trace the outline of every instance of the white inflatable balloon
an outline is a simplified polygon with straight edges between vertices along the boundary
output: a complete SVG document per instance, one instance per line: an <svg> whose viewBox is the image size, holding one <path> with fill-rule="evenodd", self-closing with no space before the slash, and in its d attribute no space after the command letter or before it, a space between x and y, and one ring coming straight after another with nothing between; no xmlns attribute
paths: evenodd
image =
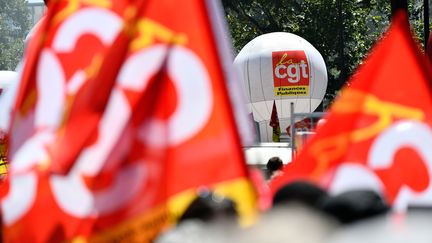
<svg viewBox="0 0 432 243"><path fill-rule="evenodd" d="M0 71L0 93L4 92L8 86L18 78L18 76L17 72L11 71Z"/></svg>
<svg viewBox="0 0 432 243"><path fill-rule="evenodd" d="M327 86L327 70L322 56L308 41L296 35L283 32L277 32L262 35L254 39L244 46L235 59L234 63L241 73L240 77L244 82L246 92L249 102L248 106L254 118L260 125L261 142L271 141L272 133L272 129L269 125L274 100L276 101L276 105L282 133L290 124L290 103L294 102L294 112L298 113L309 112L313 112L321 102L325 94Z"/></svg>
<svg viewBox="0 0 432 243"><path fill-rule="evenodd" d="M0 143L4 138L5 132L8 128L10 118L10 114L12 107L13 97L12 92L8 92L8 94L5 94L6 89L10 87L15 82L15 87L18 80L18 73L13 71L0 71ZM10 91L15 90L13 86Z"/></svg>

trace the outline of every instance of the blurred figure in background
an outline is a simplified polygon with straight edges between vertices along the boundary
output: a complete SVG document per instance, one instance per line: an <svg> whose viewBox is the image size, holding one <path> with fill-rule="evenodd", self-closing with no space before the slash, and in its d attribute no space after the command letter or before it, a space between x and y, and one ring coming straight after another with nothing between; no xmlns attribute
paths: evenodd
<svg viewBox="0 0 432 243"><path fill-rule="evenodd" d="M348 240L353 235L345 236L345 228L349 228L355 223L384 215L388 212L388 205L377 192L370 190L355 190L349 191L336 195L330 195L322 188L306 181L297 181L285 185L275 192L273 199L273 205L272 209L262 216L260 220L257 224L237 235L237 238L230 242L265 243L291 242L302 243L326 243L330 240L337 242L353 242ZM354 233L356 238L361 242L366 242L361 240L361 234ZM340 241L335 235L342 235L344 241ZM393 241L382 241L385 242L395 242ZM364 232L366 228L364 225Z"/></svg>
<svg viewBox="0 0 432 243"><path fill-rule="evenodd" d="M278 157L273 157L269 159L266 165L266 171L267 181L270 181L276 177L282 174L283 164L282 160Z"/></svg>
<svg viewBox="0 0 432 243"><path fill-rule="evenodd" d="M321 204L321 207L324 212L331 215L337 219L342 223L346 224L355 222L364 219L370 218L387 213L389 209L389 207L387 203L380 194L372 190L353 190L347 191L337 195L325 198Z"/></svg>
<svg viewBox="0 0 432 243"><path fill-rule="evenodd" d="M292 203L299 203L315 209L320 209L324 201L327 201L329 196L326 191L319 187L311 183L304 181L297 181L288 184L284 186L277 191L273 197L273 206L275 207Z"/></svg>
<svg viewBox="0 0 432 243"><path fill-rule="evenodd" d="M319 208L320 203L327 197L327 193L320 188L310 183L304 182L294 182L286 185L276 192L273 198L273 208L263 215L258 223L238 234L236 239L230 242L261 243L279 243L284 242L307 243L324 243L332 232L333 233L339 224L334 218L323 213Z"/></svg>
<svg viewBox="0 0 432 243"><path fill-rule="evenodd" d="M284 242L307 243L325 243L327 239L338 227L338 223L331 217L317 210L300 203L293 202L283 206L281 205L275 207L267 213L263 215L258 223L250 228L244 230L244 232L239 236L239 240L231 241L234 242L261 243L279 243Z"/></svg>
<svg viewBox="0 0 432 243"><path fill-rule="evenodd" d="M328 239L327 243L361 243L365 242L372 243L386 243L390 242L395 243L413 243L411 242L421 243L432 242L432 234L429 232L432 227L432 210L429 208L411 208L404 214L393 214L389 213L380 215L376 217L359 221L340 228Z"/></svg>
<svg viewBox="0 0 432 243"><path fill-rule="evenodd" d="M330 195L323 189L311 183L304 181L297 181L288 184L279 189L273 196L273 207L289 204L293 202L296 202L318 210L336 219L343 224L347 224L358 221L363 219L370 218L387 213L389 209L389 205L379 193L373 190L363 189L350 190L334 195Z"/></svg>
<svg viewBox="0 0 432 243"><path fill-rule="evenodd" d="M180 218L176 227L169 230L156 239L155 243L211 243L230 242L231 236L237 229L237 215L234 202L229 199L221 197L213 193L207 191L205 192L201 192L197 198L192 202Z"/></svg>

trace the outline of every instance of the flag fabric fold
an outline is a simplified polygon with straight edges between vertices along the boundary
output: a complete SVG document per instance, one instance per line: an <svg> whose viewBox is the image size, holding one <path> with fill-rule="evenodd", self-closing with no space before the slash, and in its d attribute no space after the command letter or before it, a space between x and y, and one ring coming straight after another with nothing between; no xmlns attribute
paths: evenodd
<svg viewBox="0 0 432 243"><path fill-rule="evenodd" d="M369 56L350 81L350 86L344 89L339 97L335 102L326 118L326 123L321 126L292 163L285 167L284 174L273 181L271 186L273 191L294 180L305 180L312 181L326 188L333 194L353 189L371 189L380 192L398 210L405 210L408 204L417 205L432 205L432 157L429 149L432 144L432 107L431 84L432 77L426 59L418 49L418 44L413 40L406 14L400 11L394 18L390 27L372 50Z"/></svg>
<svg viewBox="0 0 432 243"><path fill-rule="evenodd" d="M245 222L253 219L255 212L255 192L250 182L225 80L224 71L210 14L211 9L206 1L173 2L168 0L154 1L61 1L51 2L44 22L30 44L10 121L10 171L8 179L9 190L2 199L3 236L6 242L57 242L67 240L84 240L92 242L130 241L149 242L168 224L175 221L195 195L197 190L203 187L233 199Z"/></svg>

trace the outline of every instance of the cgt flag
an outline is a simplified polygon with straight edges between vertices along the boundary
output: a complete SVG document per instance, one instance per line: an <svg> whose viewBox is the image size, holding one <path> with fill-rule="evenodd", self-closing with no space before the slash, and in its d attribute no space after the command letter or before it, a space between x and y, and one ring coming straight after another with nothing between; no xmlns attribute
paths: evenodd
<svg viewBox="0 0 432 243"><path fill-rule="evenodd" d="M327 118L327 122L318 129L317 133L305 146L293 163L285 167L284 175L274 180L271 185L273 192L286 183L296 180L307 180L312 181L326 188L333 194L352 189L367 188L380 191L397 210L405 210L408 204L419 205L432 205L432 155L430 147L432 146L432 115L431 76L425 59L412 37L406 14L400 11L394 18L390 27L385 35L376 45L369 56L353 78L350 86L342 91L342 95L333 105Z"/></svg>
<svg viewBox="0 0 432 243"><path fill-rule="evenodd" d="M276 106L274 100L271 117L270 124L269 124L272 128L273 133L272 134L272 141L275 142L280 142L280 136L281 132L280 127L278 115Z"/></svg>
<svg viewBox="0 0 432 243"><path fill-rule="evenodd" d="M203 187L233 199L246 224L253 218L255 211L255 193L249 180L233 112L232 101L228 93L226 73L223 64L227 54L219 44L225 43L224 34L215 27L220 26L220 7L213 1L172 1L168 0L148 1L76 1L61 0L51 2L44 22L29 46L19 86L14 91L11 116L7 121L10 138L10 170L8 181L9 188L1 201L3 236L6 242L51 242L70 241L107 242L150 242L169 222L173 222L194 198L198 189Z"/></svg>

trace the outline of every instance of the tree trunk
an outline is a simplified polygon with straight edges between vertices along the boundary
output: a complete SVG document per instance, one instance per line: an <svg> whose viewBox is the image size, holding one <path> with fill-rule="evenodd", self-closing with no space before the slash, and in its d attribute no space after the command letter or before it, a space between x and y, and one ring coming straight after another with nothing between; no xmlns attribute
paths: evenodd
<svg viewBox="0 0 432 243"><path fill-rule="evenodd" d="M427 48L428 42L430 29L429 26L429 0L424 0L424 20L424 49L427 50L428 46Z"/></svg>

